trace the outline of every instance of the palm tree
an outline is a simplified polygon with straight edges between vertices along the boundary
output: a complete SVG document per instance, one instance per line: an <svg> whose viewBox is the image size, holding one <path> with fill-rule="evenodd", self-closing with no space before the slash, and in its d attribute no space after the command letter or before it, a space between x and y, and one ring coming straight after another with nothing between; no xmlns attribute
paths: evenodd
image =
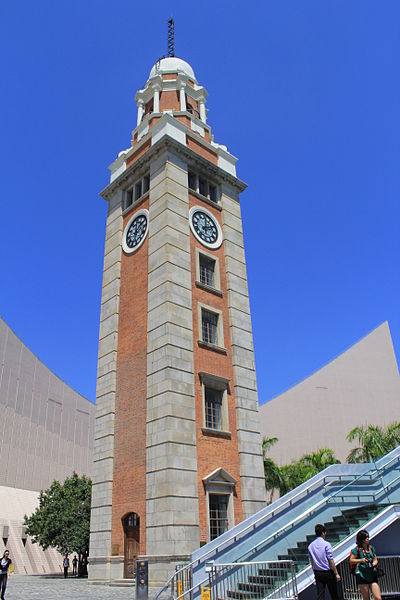
<svg viewBox="0 0 400 600"><path fill-rule="evenodd" d="M330 448L322 448L309 454L304 455L300 460L304 466L308 467L310 471L310 477L318 473L333 464L339 464L340 462L335 455L333 450Z"/></svg>
<svg viewBox="0 0 400 600"><path fill-rule="evenodd" d="M262 447L264 466L264 470L265 484L266 490L270 492L269 503L271 503L275 490L280 489L281 482L280 469L276 463L269 457L267 455L268 452L273 445L277 443L278 439L279 438L273 437L269 438L264 438L262 442Z"/></svg>
<svg viewBox="0 0 400 600"><path fill-rule="evenodd" d="M281 484L279 489L281 496L320 472L330 465L340 463L334 454L333 450L329 448L321 448L321 449L302 456L299 460L283 466L280 469Z"/></svg>
<svg viewBox="0 0 400 600"><path fill-rule="evenodd" d="M362 425L354 428L347 434L347 439L350 443L357 439L359 446L351 450L347 458L348 463L358 463L373 462L388 453L400 444L400 422L394 422L385 427L373 425Z"/></svg>

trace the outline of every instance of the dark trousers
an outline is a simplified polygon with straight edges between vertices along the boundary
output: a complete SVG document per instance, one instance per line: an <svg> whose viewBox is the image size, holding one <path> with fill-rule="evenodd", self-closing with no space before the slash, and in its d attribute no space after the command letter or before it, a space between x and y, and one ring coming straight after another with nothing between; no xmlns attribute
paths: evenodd
<svg viewBox="0 0 400 600"><path fill-rule="evenodd" d="M3 574L0 574L0 595L1 599L4 599L7 585L7 573Z"/></svg>
<svg viewBox="0 0 400 600"><path fill-rule="evenodd" d="M64 578L67 578L68 576L68 567L64 567Z"/></svg>
<svg viewBox="0 0 400 600"><path fill-rule="evenodd" d="M327 586L332 600L339 600L338 590L336 576L332 570L326 571L319 571L315 570L314 572L317 589L317 600L325 600L325 589Z"/></svg>

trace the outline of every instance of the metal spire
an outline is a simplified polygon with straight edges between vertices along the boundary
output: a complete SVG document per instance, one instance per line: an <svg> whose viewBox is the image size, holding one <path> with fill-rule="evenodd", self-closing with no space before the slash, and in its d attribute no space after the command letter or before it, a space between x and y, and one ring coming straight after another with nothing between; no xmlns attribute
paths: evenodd
<svg viewBox="0 0 400 600"><path fill-rule="evenodd" d="M174 21L172 16L168 22L168 36L167 40L168 50L168 57L174 57L175 55L174 34Z"/></svg>

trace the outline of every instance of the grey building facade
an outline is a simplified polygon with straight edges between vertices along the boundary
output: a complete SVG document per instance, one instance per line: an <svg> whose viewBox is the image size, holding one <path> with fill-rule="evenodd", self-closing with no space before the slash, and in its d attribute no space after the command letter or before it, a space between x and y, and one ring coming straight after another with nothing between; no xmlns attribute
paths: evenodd
<svg viewBox="0 0 400 600"><path fill-rule="evenodd" d="M388 323L384 322L342 354L306 379L260 407L261 433L263 437L278 437L278 442L270 449L269 456L281 465L300 458L303 454L312 452L324 447L332 448L340 461L345 462L350 451L356 444L347 442L346 437L349 431L357 426L370 424L384 426L400 419L400 377Z"/></svg>
<svg viewBox="0 0 400 600"><path fill-rule="evenodd" d="M27 538L23 525L24 514L30 514L36 509L40 490L45 489L56 479L62 481L74 471L91 476L92 469L93 431L95 405L79 394L59 378L40 361L0 317L0 408L1 412L0 427L0 450L2 459L0 463L0 553L4 550L6 544L13 558L16 572L27 574L59 571L63 562L55 550L50 549L44 552Z"/></svg>

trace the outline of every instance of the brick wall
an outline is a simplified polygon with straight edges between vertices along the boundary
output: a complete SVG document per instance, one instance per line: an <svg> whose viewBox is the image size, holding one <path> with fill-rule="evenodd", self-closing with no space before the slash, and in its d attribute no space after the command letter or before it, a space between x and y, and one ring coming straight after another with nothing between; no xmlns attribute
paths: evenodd
<svg viewBox="0 0 400 600"><path fill-rule="evenodd" d="M146 382L147 324L148 236L137 252L128 255L122 252L121 265L121 275L117 369L118 373L115 413L114 477L113 486L112 547L112 553L122 555L124 551L124 535L121 520L127 513L134 512L140 516L140 553L145 554L146 472ZM133 214L140 209L148 209L148 199L124 215L124 228Z"/></svg>

